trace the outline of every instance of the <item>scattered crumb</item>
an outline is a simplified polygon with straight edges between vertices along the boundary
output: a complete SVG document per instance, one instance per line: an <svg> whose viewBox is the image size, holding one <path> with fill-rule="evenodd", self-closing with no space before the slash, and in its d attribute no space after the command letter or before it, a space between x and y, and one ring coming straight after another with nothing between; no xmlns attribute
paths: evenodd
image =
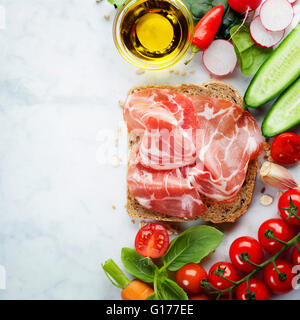
<svg viewBox="0 0 300 320"><path fill-rule="evenodd" d="M106 14L104 16L105 20L108 20L106 21L110 20L110 15Z"/></svg>
<svg viewBox="0 0 300 320"><path fill-rule="evenodd" d="M119 105L123 110L124 106L124 102L120 100L118 102Z"/></svg>
<svg viewBox="0 0 300 320"><path fill-rule="evenodd" d="M119 157L118 158L120 162L121 163L122 163L122 159L123 158Z"/></svg>
<svg viewBox="0 0 300 320"><path fill-rule="evenodd" d="M112 205L112 209L115 210L116 208L116 206L114 205Z"/></svg>
<svg viewBox="0 0 300 320"><path fill-rule="evenodd" d="M278 191L276 194L277 197L281 197L283 193L282 191Z"/></svg>
<svg viewBox="0 0 300 320"><path fill-rule="evenodd" d="M169 223L164 222L160 222L167 230L169 235L171 236L172 235L178 235L180 232L179 226L177 225L173 225ZM139 228L141 228L147 224L148 223L150 222L144 221L143 220L139 222Z"/></svg>
<svg viewBox="0 0 300 320"><path fill-rule="evenodd" d="M171 69L170 71L169 69L169 73L173 73L175 71Z"/></svg>
<svg viewBox="0 0 300 320"><path fill-rule="evenodd" d="M190 74L194 74L196 72L192 70L191 72L190 70Z"/></svg>
<svg viewBox="0 0 300 320"><path fill-rule="evenodd" d="M119 144L119 139L117 138L116 137L114 143L115 141L115 147L117 148Z"/></svg>
<svg viewBox="0 0 300 320"><path fill-rule="evenodd" d="M117 167L119 167L120 163L120 161L118 157L116 156L118 155L113 155L112 158L112 166L116 168Z"/></svg>
<svg viewBox="0 0 300 320"><path fill-rule="evenodd" d="M141 75L145 73L145 70L141 69L137 69L139 70L136 70L136 74L139 75Z"/></svg>
<svg viewBox="0 0 300 320"><path fill-rule="evenodd" d="M103 0L96 0L97 3L99 3Z"/></svg>
<svg viewBox="0 0 300 320"><path fill-rule="evenodd" d="M135 220L133 218L131 221L132 224L135 224Z"/></svg>
<svg viewBox="0 0 300 320"><path fill-rule="evenodd" d="M118 128L118 134L121 135L122 131L122 129L120 125Z"/></svg>
<svg viewBox="0 0 300 320"><path fill-rule="evenodd" d="M186 72L184 72L180 75L185 76L186 74Z"/></svg>
<svg viewBox="0 0 300 320"><path fill-rule="evenodd" d="M174 70L174 74L178 75L179 73L180 72L176 70L175 72Z"/></svg>
<svg viewBox="0 0 300 320"><path fill-rule="evenodd" d="M272 204L273 202L273 197L269 195L263 195L260 199L260 203L265 206L268 206Z"/></svg>
<svg viewBox="0 0 300 320"><path fill-rule="evenodd" d="M270 161L268 162L273 162L273 160L271 156L271 151L270 153L271 148L270 144L266 142L264 142L264 148L266 155L264 158L264 159Z"/></svg>
<svg viewBox="0 0 300 320"><path fill-rule="evenodd" d="M213 75L211 74L209 76L211 80L213 77Z"/></svg>
<svg viewBox="0 0 300 320"><path fill-rule="evenodd" d="M261 193L264 193L266 189L264 186L261 190Z"/></svg>

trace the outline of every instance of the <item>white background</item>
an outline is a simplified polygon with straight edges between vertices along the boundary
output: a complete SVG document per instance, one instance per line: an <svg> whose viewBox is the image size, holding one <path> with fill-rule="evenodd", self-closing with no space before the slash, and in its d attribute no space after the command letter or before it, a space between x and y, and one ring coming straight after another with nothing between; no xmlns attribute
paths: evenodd
<svg viewBox="0 0 300 320"><path fill-rule="evenodd" d="M201 65L201 53L187 68L180 64L172 68L181 72L187 72L186 76L172 74L167 71L137 75L136 69L122 60L115 49L112 38L112 22L115 11L112 6L104 2L96 4L94 0L22 0L2 0L0 4L5 8L6 28L0 30L0 258L0 264L7 268L6 290L0 290L0 299L119 299L120 291L112 286L100 268L100 264L110 257L120 264L120 249L125 246L132 247L139 223L132 224L125 211L125 158L118 168L112 165L111 159L112 155L108 154L108 164L104 165L97 160L104 152L98 134L104 129L109 129L117 136L122 113L117 101L124 100L127 92L133 85L152 84L179 84L183 82L199 84L211 80ZM257 236L258 227L266 218L277 217L276 203L269 207L259 205L260 191L263 185L258 181L252 203L247 213L234 224L218 226L225 234L223 244L202 264L207 268L215 261L222 259L228 260L228 249L233 239L243 235ZM233 85L243 94L250 79L241 75L238 69L225 81ZM252 113L260 122L268 107L264 107ZM299 290L278 298L300 299ZM299 165L291 169L300 182ZM120 141L125 141L126 133L123 129L120 134ZM267 188L266 192L275 196L276 191ZM104 17L105 13L111 16L108 22Z"/></svg>

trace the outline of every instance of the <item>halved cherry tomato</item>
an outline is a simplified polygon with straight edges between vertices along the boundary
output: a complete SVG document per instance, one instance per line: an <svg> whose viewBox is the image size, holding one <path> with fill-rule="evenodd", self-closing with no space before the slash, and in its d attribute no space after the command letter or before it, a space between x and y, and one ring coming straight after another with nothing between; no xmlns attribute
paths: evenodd
<svg viewBox="0 0 300 320"><path fill-rule="evenodd" d="M250 272L256 268L249 263L241 260L240 254L246 253L248 256L248 260L256 264L261 264L263 260L264 253L258 241L250 236L244 236L237 239L231 244L229 253L232 264L238 269L244 272Z"/></svg>
<svg viewBox="0 0 300 320"><path fill-rule="evenodd" d="M204 268L203 269L200 265L194 264L189 264L182 267L177 271L176 276L176 281L178 285L182 288L189 294L195 294L200 293L203 289L201 286L201 281L205 279L207 279L207 274Z"/></svg>
<svg viewBox="0 0 300 320"><path fill-rule="evenodd" d="M210 297L206 296L208 295L202 294L198 294L200 295L194 295L189 297L189 300L211 300Z"/></svg>
<svg viewBox="0 0 300 320"><path fill-rule="evenodd" d="M299 161L300 159L300 136L294 133L289 132L285 132L277 136L274 140L271 147L271 157L277 162L283 164L293 164Z"/></svg>
<svg viewBox="0 0 300 320"><path fill-rule="evenodd" d="M135 241L135 247L137 252L142 256L153 258L160 258L167 250L169 246L169 236L167 231L165 227L161 224L149 223L142 227L137 234Z"/></svg>
<svg viewBox="0 0 300 320"><path fill-rule="evenodd" d="M299 251L298 251L296 246L295 246L292 251L292 262L294 266L296 265L300 265L300 255ZM299 241L299 245L300 247L300 243Z"/></svg>
<svg viewBox="0 0 300 320"><path fill-rule="evenodd" d="M279 213L282 219L287 223L291 225L300 226L300 190L296 189L291 189L282 194L284 195L282 195L279 199L278 206ZM294 215L297 214L298 218Z"/></svg>
<svg viewBox="0 0 300 320"><path fill-rule="evenodd" d="M268 230L272 230L273 232L274 237L275 237L280 240L286 242L290 240L294 237L294 230L287 224L282 220L280 219L270 219L266 221L265 221L260 227L258 231L258 238L261 245L266 251L272 254L274 254L280 250L283 246L283 244L282 244L277 241L273 239L268 239L265 235L266 231Z"/></svg>
<svg viewBox="0 0 300 320"><path fill-rule="evenodd" d="M260 280L256 278L250 278L249 283L249 288L250 294L247 294L247 283L246 281L242 283L237 287L236 292L236 296L237 300L250 300L251 298L257 300L269 300L270 296L270 293L268 289L264 283Z"/></svg>
<svg viewBox="0 0 300 320"><path fill-rule="evenodd" d="M220 290L224 290L232 286L232 284L230 281L226 280L219 276L215 274L215 270L216 272L219 268L223 270L224 270L223 275L225 278L235 282L239 280L240 278L238 272L235 268L232 263L221 261L223 262L218 262L216 263L210 268L209 273L208 280L213 287ZM227 292L223 294L225 295L229 294Z"/></svg>
<svg viewBox="0 0 300 320"><path fill-rule="evenodd" d="M275 266L271 263L265 267L264 272L264 280L265 282L272 292L279 294L287 293L288 292L292 290L292 280L295 275L292 271L292 265L288 262L287 261L279 259L275 261L277 268L280 273L285 274L285 278L281 279L279 275L276 271Z"/></svg>

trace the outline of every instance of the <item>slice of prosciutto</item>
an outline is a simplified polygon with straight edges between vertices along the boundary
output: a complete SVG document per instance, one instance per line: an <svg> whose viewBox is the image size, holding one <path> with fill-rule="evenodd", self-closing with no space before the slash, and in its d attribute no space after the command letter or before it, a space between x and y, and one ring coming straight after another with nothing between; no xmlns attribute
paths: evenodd
<svg viewBox="0 0 300 320"><path fill-rule="evenodd" d="M127 178L128 187L131 195L145 208L167 215L181 217L192 217L202 215L206 210L206 208L202 201L200 196L193 186L190 183L186 175L186 167L179 168L165 171L160 171L145 167L140 162L140 156L137 148L132 154L129 163Z"/></svg>
<svg viewBox="0 0 300 320"><path fill-rule="evenodd" d="M127 123L128 131L137 134L143 134L139 151L141 165L157 170L168 170L185 166L194 163L201 149L196 144L197 136L200 126L191 98L171 90L151 88L146 89L130 94L127 99L124 106L124 119Z"/></svg>
<svg viewBox="0 0 300 320"><path fill-rule="evenodd" d="M263 146L262 136L255 120L250 113L242 109L230 102L209 97L203 96L193 96L192 98L200 123L200 134L196 137L200 139L197 143L201 148L196 164L188 171L188 177L192 185L202 194L218 202L228 203L233 201L236 197L245 179L249 161L255 158L262 152Z"/></svg>

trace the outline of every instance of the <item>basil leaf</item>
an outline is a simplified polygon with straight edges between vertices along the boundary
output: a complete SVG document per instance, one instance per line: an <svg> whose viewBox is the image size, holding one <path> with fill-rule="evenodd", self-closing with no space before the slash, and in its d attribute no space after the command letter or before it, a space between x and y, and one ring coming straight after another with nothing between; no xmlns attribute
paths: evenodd
<svg viewBox="0 0 300 320"><path fill-rule="evenodd" d="M160 300L160 299L156 292L154 292L154 293L147 297L146 300Z"/></svg>
<svg viewBox="0 0 300 320"><path fill-rule="evenodd" d="M109 3L113 5L117 8L118 8L124 3L125 3L126 0L108 0Z"/></svg>
<svg viewBox="0 0 300 320"><path fill-rule="evenodd" d="M121 259L125 269L132 275L140 280L148 283L152 283L154 280L155 271L158 270L157 266L155 265L151 259L147 257L143 257L136 252L136 250L128 248L122 248L121 255Z"/></svg>
<svg viewBox="0 0 300 320"><path fill-rule="evenodd" d="M240 67L243 74L247 76L250 76L256 73L261 66L271 53L273 49L271 48L263 48L255 44L251 38L249 31L249 24L245 24L236 32L239 27L239 25L233 27L229 32L233 35L232 39L237 56Z"/></svg>
<svg viewBox="0 0 300 320"><path fill-rule="evenodd" d="M185 231L180 235L172 241L167 252L163 257L164 267L171 271L176 271L183 266L190 263L198 263L206 256L218 247L221 242L223 237L223 233L217 230L216 228L205 225L199 225L191 228Z"/></svg>
<svg viewBox="0 0 300 320"><path fill-rule="evenodd" d="M159 291L160 295L162 298L162 300L188 300L187 294L185 292L177 283L172 280L168 279L163 280L165 281L159 282Z"/></svg>

